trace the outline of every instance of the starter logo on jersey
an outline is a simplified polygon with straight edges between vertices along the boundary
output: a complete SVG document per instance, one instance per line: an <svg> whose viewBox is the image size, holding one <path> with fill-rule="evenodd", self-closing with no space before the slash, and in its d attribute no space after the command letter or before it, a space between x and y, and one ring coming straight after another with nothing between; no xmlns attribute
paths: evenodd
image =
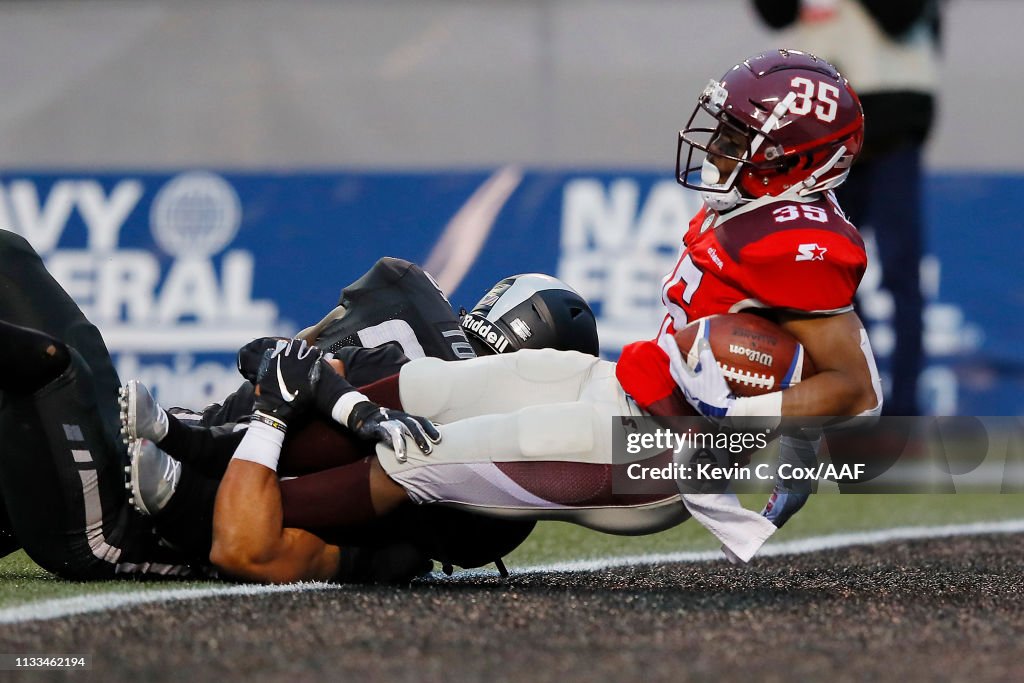
<svg viewBox="0 0 1024 683"><path fill-rule="evenodd" d="M823 261L827 248L821 246L816 243L806 243L798 245L798 253L795 258L795 262L808 261Z"/></svg>

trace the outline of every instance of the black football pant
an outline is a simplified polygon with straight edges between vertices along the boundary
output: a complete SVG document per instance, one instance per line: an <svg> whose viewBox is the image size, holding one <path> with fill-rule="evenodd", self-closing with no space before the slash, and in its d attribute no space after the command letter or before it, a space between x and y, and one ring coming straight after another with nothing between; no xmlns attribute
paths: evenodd
<svg viewBox="0 0 1024 683"><path fill-rule="evenodd" d="M42 567L65 578L84 580L112 578L121 575L182 575L194 571L180 562L178 554L159 546L150 524L128 504L123 475L128 456L119 438L117 395L119 380L100 334L48 272L39 256L23 238L0 228L0 320L42 332L68 345L72 362L60 376L32 394L0 394L0 488L13 529L29 556Z"/></svg>

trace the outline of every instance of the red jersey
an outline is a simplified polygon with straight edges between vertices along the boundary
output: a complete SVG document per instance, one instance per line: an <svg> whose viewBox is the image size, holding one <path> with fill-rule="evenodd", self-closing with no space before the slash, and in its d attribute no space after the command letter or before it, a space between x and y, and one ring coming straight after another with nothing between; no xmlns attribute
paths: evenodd
<svg viewBox="0 0 1024 683"><path fill-rule="evenodd" d="M661 295L668 312L655 339L631 343L624 348L615 371L622 387L643 409L662 414L687 414L686 404L669 372L669 359L658 343L674 343L673 333L695 319L753 308L775 308L807 313L834 314L851 310L854 296L867 264L863 242L854 226L847 221L831 192L804 198L766 198L721 215L705 206L693 217L683 240L676 265L663 281Z"/></svg>

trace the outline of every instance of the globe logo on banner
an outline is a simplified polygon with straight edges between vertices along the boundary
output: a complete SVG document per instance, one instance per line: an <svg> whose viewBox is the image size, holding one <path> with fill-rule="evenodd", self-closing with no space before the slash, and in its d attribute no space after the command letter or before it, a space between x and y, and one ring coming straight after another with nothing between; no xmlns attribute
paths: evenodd
<svg viewBox="0 0 1024 683"><path fill-rule="evenodd" d="M238 231L241 218L241 208L238 196L232 187L221 177L207 172L192 172L177 176L165 185L158 193L153 203L150 215L151 231L156 242L164 252L172 256L185 257L205 257L218 253L231 243Z"/></svg>
<svg viewBox="0 0 1024 683"><path fill-rule="evenodd" d="M173 259L162 281L156 315L150 315L151 326L123 325L108 333L110 324L101 326L116 357L120 374L138 378L155 390L162 401L196 407L220 399L240 384L233 358L236 350L250 339L275 332L280 326L277 306L273 301L252 299L256 256L245 248L229 249L238 234L242 218L241 201L232 184L217 174L194 170L173 177L157 190L149 211L149 230L157 246Z"/></svg>

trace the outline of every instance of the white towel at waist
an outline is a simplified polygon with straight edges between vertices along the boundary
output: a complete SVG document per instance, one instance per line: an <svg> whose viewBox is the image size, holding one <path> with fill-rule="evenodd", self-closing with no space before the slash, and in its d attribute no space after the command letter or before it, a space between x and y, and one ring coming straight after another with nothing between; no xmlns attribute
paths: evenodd
<svg viewBox="0 0 1024 683"><path fill-rule="evenodd" d="M722 549L728 559L734 563L746 563L752 558L764 543L776 530L775 525L760 514L742 507L736 495L732 493L721 493L717 494L682 494L682 500L692 517L711 532L722 544Z"/></svg>

